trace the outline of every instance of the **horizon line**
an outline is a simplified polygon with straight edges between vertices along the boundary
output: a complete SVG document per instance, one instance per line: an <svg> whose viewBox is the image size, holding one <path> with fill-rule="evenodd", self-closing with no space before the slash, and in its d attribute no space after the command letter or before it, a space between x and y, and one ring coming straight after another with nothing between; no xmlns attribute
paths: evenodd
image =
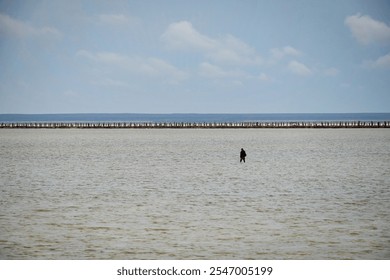
<svg viewBox="0 0 390 280"><path fill-rule="evenodd" d="M91 115L95 114L104 115L117 115L121 114L138 115L256 115L289 114L390 114L390 112L282 112L276 113L278 112L266 113L197 113L193 112L187 113L142 113L120 112L122 113L114 112L89 112L85 113L80 112L76 113L0 113L0 115Z"/></svg>

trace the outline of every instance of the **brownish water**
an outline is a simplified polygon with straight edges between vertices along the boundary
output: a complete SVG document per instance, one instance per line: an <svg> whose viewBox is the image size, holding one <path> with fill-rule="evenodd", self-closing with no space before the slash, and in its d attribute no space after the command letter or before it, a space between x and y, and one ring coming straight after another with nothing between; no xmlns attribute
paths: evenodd
<svg viewBox="0 0 390 280"><path fill-rule="evenodd" d="M4 130L0 131L0 259L390 259L390 129L323 129L193 130L77 130ZM239 152L243 147L248 155L246 164L239 164Z"/></svg>

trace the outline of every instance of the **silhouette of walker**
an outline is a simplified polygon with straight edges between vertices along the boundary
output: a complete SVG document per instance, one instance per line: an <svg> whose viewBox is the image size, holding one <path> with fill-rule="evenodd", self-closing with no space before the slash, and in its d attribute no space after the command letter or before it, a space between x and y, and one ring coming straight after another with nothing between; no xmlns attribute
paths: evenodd
<svg viewBox="0 0 390 280"><path fill-rule="evenodd" d="M246 152L245 151L242 147L241 149L240 156L240 163L243 161L245 163Z"/></svg>

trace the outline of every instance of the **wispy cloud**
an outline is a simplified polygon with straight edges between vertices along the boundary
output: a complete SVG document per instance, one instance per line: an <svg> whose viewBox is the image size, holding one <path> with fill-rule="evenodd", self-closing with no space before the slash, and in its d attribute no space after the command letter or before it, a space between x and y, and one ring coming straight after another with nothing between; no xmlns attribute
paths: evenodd
<svg viewBox="0 0 390 280"><path fill-rule="evenodd" d="M207 62L204 62L200 64L199 69L199 74L204 77L212 79L231 78L239 79L244 78L250 78L250 75L240 70L234 69L236 70L227 70L221 67Z"/></svg>
<svg viewBox="0 0 390 280"><path fill-rule="evenodd" d="M351 30L352 34L359 43L366 45L372 43L390 43L390 27L386 23L372 19L370 16L357 14L355 15L349 16L345 19L345 23L349 28Z"/></svg>
<svg viewBox="0 0 390 280"><path fill-rule="evenodd" d="M364 62L363 65L364 67L369 68L390 68L390 53L383 56L382 56L375 60L369 60Z"/></svg>
<svg viewBox="0 0 390 280"><path fill-rule="evenodd" d="M253 65L260 64L262 61L261 57L257 54L256 50L241 40L229 34L220 38L213 38L206 35L202 34L194 28L190 22L186 21L181 21L170 24L161 37L162 40L168 49L195 52L200 52L208 59L215 63L229 65Z"/></svg>
<svg viewBox="0 0 390 280"><path fill-rule="evenodd" d="M7 35L16 37L20 38L33 37L42 37L40 36L47 37L60 38L62 35L60 31L53 27L46 26L42 27L36 27L30 23L24 22L13 18L8 15L4 14L0 14L0 34L2 33Z"/></svg>
<svg viewBox="0 0 390 280"><path fill-rule="evenodd" d="M175 50L198 51L210 51L214 49L217 45L217 41L199 33L192 25L190 22L186 21L171 23L166 30L162 35L161 38L168 48Z"/></svg>
<svg viewBox="0 0 390 280"><path fill-rule="evenodd" d="M291 60L289 64L288 65L288 69L293 73L300 76L308 76L312 74L312 70L305 65L305 64L298 62L294 60L292 62Z"/></svg>
<svg viewBox="0 0 390 280"><path fill-rule="evenodd" d="M178 83L188 78L188 74L162 59L151 57L143 57L131 56L110 52L92 52L85 50L81 50L76 53L77 56L86 58L99 64L101 64L102 68L107 67L116 71L125 71L150 77L161 78L171 83Z"/></svg>
<svg viewBox="0 0 390 280"><path fill-rule="evenodd" d="M274 48L270 50L272 59L280 60L286 56L297 56L301 55L301 52L294 48L290 46L286 46L282 48Z"/></svg>

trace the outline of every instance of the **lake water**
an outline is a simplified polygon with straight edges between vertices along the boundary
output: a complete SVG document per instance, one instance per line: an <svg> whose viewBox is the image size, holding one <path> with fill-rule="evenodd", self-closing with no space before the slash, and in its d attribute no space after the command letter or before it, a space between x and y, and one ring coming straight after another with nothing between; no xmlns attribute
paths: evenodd
<svg viewBox="0 0 390 280"><path fill-rule="evenodd" d="M0 259L390 259L390 129L188 129L172 130L102 129L90 130L68 129L59 130L31 129L9 130L3 128L0 132ZM248 155L246 163L239 163L239 152L243 147Z"/></svg>

